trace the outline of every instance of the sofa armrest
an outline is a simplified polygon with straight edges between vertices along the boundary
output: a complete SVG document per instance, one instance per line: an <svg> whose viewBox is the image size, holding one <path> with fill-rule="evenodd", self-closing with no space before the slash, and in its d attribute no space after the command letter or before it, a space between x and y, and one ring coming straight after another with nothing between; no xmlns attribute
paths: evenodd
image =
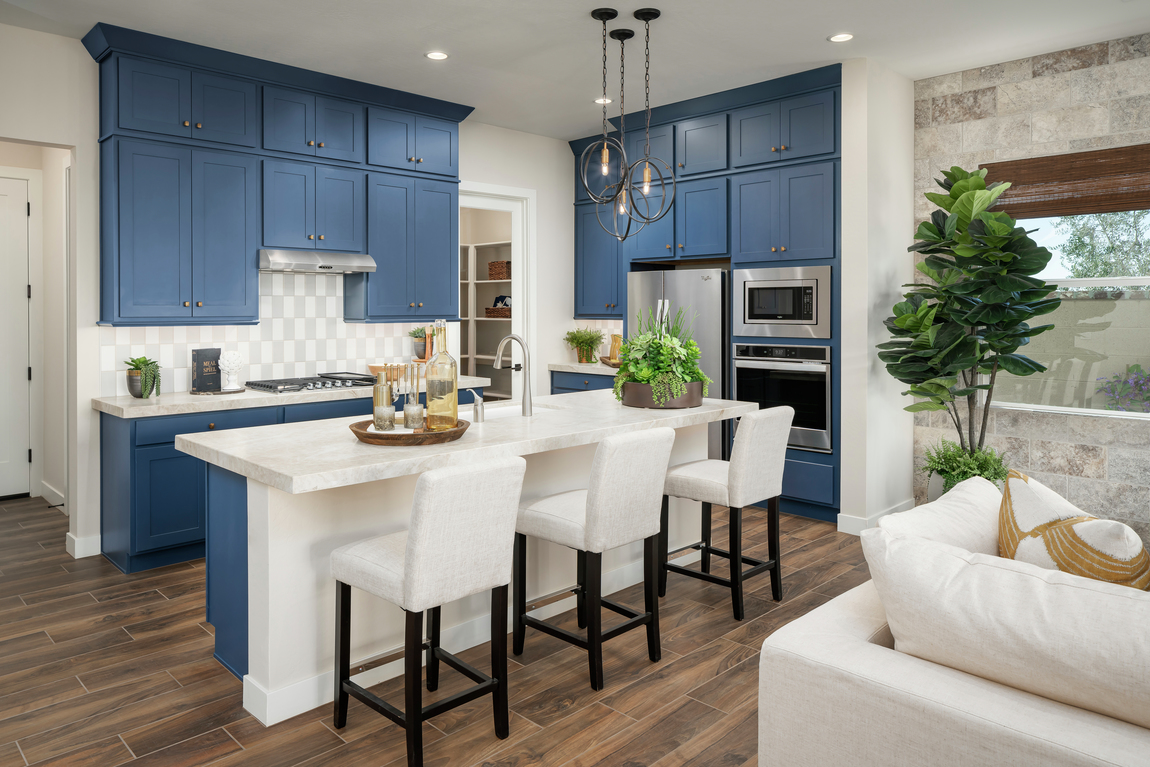
<svg viewBox="0 0 1150 767"><path fill-rule="evenodd" d="M840 764L894 767L983 767L989 764L1094 765L1145 765L1150 748L1150 730L1043 698L895 651L882 606L872 582L865 583L778 630L765 640L760 658L759 735L759 767L817 767Z"/></svg>

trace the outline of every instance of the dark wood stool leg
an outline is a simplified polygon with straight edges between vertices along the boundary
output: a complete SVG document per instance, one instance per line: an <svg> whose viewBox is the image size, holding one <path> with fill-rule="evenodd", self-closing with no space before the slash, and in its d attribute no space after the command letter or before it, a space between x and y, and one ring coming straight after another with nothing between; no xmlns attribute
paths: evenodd
<svg viewBox="0 0 1150 767"><path fill-rule="evenodd" d="M335 695L333 721L335 728L340 729L346 725L349 695L343 688L343 682L349 680L350 651L351 588L348 584L336 581L335 649Z"/></svg>
<svg viewBox="0 0 1150 767"><path fill-rule="evenodd" d="M585 552L577 551L577 578L578 590L576 595L577 599L577 624L580 629L586 628L585 601L584 591L586 576L586 556Z"/></svg>
<svg viewBox="0 0 1150 767"><path fill-rule="evenodd" d="M659 628L659 616L658 577L661 570L659 556L659 535L647 537L644 541L644 581L645 611L651 616L646 627L649 657L652 662L658 662L661 658L661 646Z"/></svg>
<svg viewBox="0 0 1150 767"><path fill-rule="evenodd" d="M406 615L405 646L405 709L404 714L408 762L409 767L423 767L422 717L422 673L421 653L423 640L424 612L409 612Z"/></svg>
<svg viewBox="0 0 1150 767"><path fill-rule="evenodd" d="M506 618L507 618L508 587L506 585L492 589L491 636L491 677L497 680L498 685L493 692L493 710L496 734L499 739L509 738L509 719Z"/></svg>
<svg viewBox="0 0 1150 767"><path fill-rule="evenodd" d="M742 573L742 508L731 507L730 512L729 530L730 540L730 577L734 618L739 621L744 619L744 607Z"/></svg>
<svg viewBox="0 0 1150 767"><path fill-rule="evenodd" d="M435 651L440 645L441 608L437 606L427 611L427 630L429 645L426 654L426 670L427 690L432 691L438 690L440 663Z"/></svg>
<svg viewBox="0 0 1150 767"><path fill-rule="evenodd" d="M662 499L660 520L659 549L658 595L663 598L666 594L667 574L666 565L668 561L669 539L669 497L665 494Z"/></svg>
<svg viewBox="0 0 1150 767"><path fill-rule="evenodd" d="M526 578L525 570L526 566L526 535L516 533L513 554L513 652L517 657L523 653L526 627L524 620L526 612L526 598L525 594Z"/></svg>
<svg viewBox="0 0 1150 767"><path fill-rule="evenodd" d="M768 519L769 559L773 561L775 565L769 570L772 590L772 596L775 601L781 601L783 593L781 570L779 515L779 499L777 496L768 500Z"/></svg>
<svg viewBox="0 0 1150 767"><path fill-rule="evenodd" d="M587 628L589 665L591 686L595 690L602 690L604 686L604 675L602 655L601 572L602 553L586 552L586 599L585 606Z"/></svg>
<svg viewBox="0 0 1150 767"><path fill-rule="evenodd" d="M711 557L710 550L712 542L712 504L705 502L702 503L701 524L701 538L702 542L701 557L701 569L703 573L711 573Z"/></svg>

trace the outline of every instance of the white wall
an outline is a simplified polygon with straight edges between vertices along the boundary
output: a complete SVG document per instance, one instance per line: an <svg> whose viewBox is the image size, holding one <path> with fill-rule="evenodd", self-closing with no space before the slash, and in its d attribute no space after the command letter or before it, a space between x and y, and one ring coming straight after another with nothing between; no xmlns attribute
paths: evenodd
<svg viewBox="0 0 1150 767"><path fill-rule="evenodd" d="M67 350L68 346L67 309L67 235L66 176L72 155L70 150L43 146L41 150L43 177L43 234L42 285L39 295L43 349L42 368L39 377L43 400L42 439L42 481L41 494L52 504L65 503L68 470L67 413Z"/></svg>
<svg viewBox="0 0 1150 767"><path fill-rule="evenodd" d="M873 525L879 516L913 506L913 417L902 409L908 403L900 394L904 387L887 374L874 346L888 339L883 322L913 273L913 259L905 250L913 241L913 82L869 59L854 59L843 64L841 223L842 235L841 489L839 529L853 534Z"/></svg>
<svg viewBox="0 0 1150 767"><path fill-rule="evenodd" d="M42 169L42 148L38 145L0 141L0 166L33 169Z"/></svg>

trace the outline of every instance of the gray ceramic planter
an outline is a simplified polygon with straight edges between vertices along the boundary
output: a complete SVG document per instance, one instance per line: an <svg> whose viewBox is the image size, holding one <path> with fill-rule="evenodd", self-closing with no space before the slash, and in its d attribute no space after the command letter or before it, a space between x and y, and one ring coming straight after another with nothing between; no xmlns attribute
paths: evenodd
<svg viewBox="0 0 1150 767"><path fill-rule="evenodd" d="M674 409L692 408L702 406L703 382L690 382L685 384L686 390L685 395L669 400L662 405L655 404L650 385L630 382L624 384L622 389L623 397L622 404L627 407L646 408L653 409L657 408Z"/></svg>
<svg viewBox="0 0 1150 767"><path fill-rule="evenodd" d="M423 359L426 357L426 339L419 339L414 341L413 346L414 355L416 358Z"/></svg>
<svg viewBox="0 0 1150 767"><path fill-rule="evenodd" d="M153 390L144 394L142 386L142 371L136 370L126 370L128 391L131 396L137 398L146 398L153 393L155 386L155 381L153 384Z"/></svg>

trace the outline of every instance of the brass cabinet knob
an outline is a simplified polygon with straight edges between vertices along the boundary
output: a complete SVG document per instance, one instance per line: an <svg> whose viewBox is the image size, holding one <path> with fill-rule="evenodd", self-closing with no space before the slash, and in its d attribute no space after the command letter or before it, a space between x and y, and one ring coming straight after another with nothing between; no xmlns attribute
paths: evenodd
<svg viewBox="0 0 1150 767"><path fill-rule="evenodd" d="M203 305L202 301L199 301L196 303L197 307L202 307Z"/></svg>
<svg viewBox="0 0 1150 767"><path fill-rule="evenodd" d="M589 381L585 380L584 383L586 385L590 384L589 383Z"/></svg>
<svg viewBox="0 0 1150 767"><path fill-rule="evenodd" d="M784 252L787 250L785 246L783 247L781 247L781 251Z"/></svg>
<svg viewBox="0 0 1150 767"><path fill-rule="evenodd" d="M605 308L610 308L610 304L609 303L605 303Z"/></svg>
<svg viewBox="0 0 1150 767"><path fill-rule="evenodd" d="M313 240L314 239L314 235L310 235L309 233L308 238L309 240Z"/></svg>
<svg viewBox="0 0 1150 767"><path fill-rule="evenodd" d="M184 127L188 127L190 124L190 122L186 120L182 123Z"/></svg>
<svg viewBox="0 0 1150 767"><path fill-rule="evenodd" d="M208 426L209 430L213 430L215 428L215 424L210 422Z"/></svg>
<svg viewBox="0 0 1150 767"><path fill-rule="evenodd" d="M666 244L666 248L668 249L672 249L672 248L671 244Z"/></svg>
<svg viewBox="0 0 1150 767"><path fill-rule="evenodd" d="M198 129L202 129L202 123L198 123L198 121L195 126Z"/></svg>
<svg viewBox="0 0 1150 767"><path fill-rule="evenodd" d="M320 141L318 145L319 147L323 147L325 146L324 142Z"/></svg>
<svg viewBox="0 0 1150 767"><path fill-rule="evenodd" d="M423 158L419 158L417 161L418 163L422 163L424 162Z"/></svg>
<svg viewBox="0 0 1150 767"><path fill-rule="evenodd" d="M418 305L419 307L423 307L423 303L421 301Z"/></svg>
<svg viewBox="0 0 1150 767"><path fill-rule="evenodd" d="M415 162L416 160L416 158L414 156L409 158L409 162Z"/></svg>
<svg viewBox="0 0 1150 767"><path fill-rule="evenodd" d="M776 147L772 147L771 150L773 152L777 152L778 150L778 148Z"/></svg>
<svg viewBox="0 0 1150 767"><path fill-rule="evenodd" d="M677 166L681 168L684 167L683 163L681 162L679 162Z"/></svg>
<svg viewBox="0 0 1150 767"><path fill-rule="evenodd" d="M776 247L772 247L771 250L771 252L776 252L777 250L777 248Z"/></svg>
<svg viewBox="0 0 1150 767"><path fill-rule="evenodd" d="M410 307L414 307L415 305L415 303L413 302L409 304Z"/></svg>
<svg viewBox="0 0 1150 767"><path fill-rule="evenodd" d="M780 145L780 149L782 150L786 150L788 148L784 145Z"/></svg>
<svg viewBox="0 0 1150 767"><path fill-rule="evenodd" d="M308 146L314 146L315 141L309 140L307 143Z"/></svg>
<svg viewBox="0 0 1150 767"><path fill-rule="evenodd" d="M182 304L186 307L190 306L190 302L186 301Z"/></svg>
<svg viewBox="0 0 1150 767"><path fill-rule="evenodd" d="M323 240L325 239L324 235L319 235L319 240Z"/></svg>
<svg viewBox="0 0 1150 767"><path fill-rule="evenodd" d="M681 243L677 246L681 249L685 248L683 247L685 246Z"/></svg>

